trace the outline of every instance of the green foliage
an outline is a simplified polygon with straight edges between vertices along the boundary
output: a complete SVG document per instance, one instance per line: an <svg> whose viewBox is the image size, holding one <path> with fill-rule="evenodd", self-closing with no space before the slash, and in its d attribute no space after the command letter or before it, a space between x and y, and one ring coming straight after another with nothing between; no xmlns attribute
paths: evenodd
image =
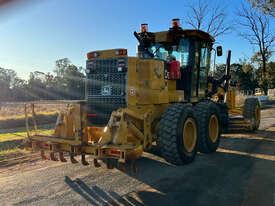
<svg viewBox="0 0 275 206"><path fill-rule="evenodd" d="M0 86L1 90L0 97L0 101L7 100L9 101L15 98L25 98L24 90L26 86L26 81L23 80L18 77L15 71L8 69L0 68Z"/></svg>
<svg viewBox="0 0 275 206"><path fill-rule="evenodd" d="M40 100L45 100L68 99L84 99L85 87L85 76L83 73L83 67L78 67L72 64L69 59L65 58L56 61L56 67L53 74L49 73L45 73L38 71L31 72L27 81L20 79L17 75L15 71L8 69L0 68L0 86L1 90L0 95L0 101L17 101Z"/></svg>
<svg viewBox="0 0 275 206"><path fill-rule="evenodd" d="M240 85L240 90L250 90L254 91L255 89L259 87L263 89L271 89L275 88L275 62L270 61L272 62L267 63L266 68L266 73L265 78L264 78L262 66L262 59L260 56L260 52L256 52L251 59L251 62L245 59L240 59L238 63L235 63L231 64L231 80L233 81L237 81ZM216 70L215 75L216 78L221 78L225 73L226 64L221 64L216 66ZM270 59L272 54L271 52L267 52L266 60Z"/></svg>
<svg viewBox="0 0 275 206"><path fill-rule="evenodd" d="M79 98L83 99L84 97L85 86L84 77L85 77L83 73L82 74L83 69L84 68L80 67L79 68L72 64L71 63L66 57L65 59L61 59L56 61L56 68L54 71L55 75L56 73L56 78L58 87L62 89L67 94L67 98L70 99L79 99Z"/></svg>
<svg viewBox="0 0 275 206"><path fill-rule="evenodd" d="M267 51L265 54L266 65L265 68L265 75L264 72L263 59L261 53L259 52L257 52L252 56L251 61L258 69L256 73L259 86L260 86L266 93L269 88L274 88L275 75L273 74L275 73L274 62L270 62L268 63L269 60L272 56L272 51Z"/></svg>
<svg viewBox="0 0 275 206"><path fill-rule="evenodd" d="M262 70L258 70L257 73L257 80L259 83L259 85L262 89L265 85L268 89L272 89L275 88L275 62L272 61L267 64L266 76L265 78L266 80L263 79L263 75Z"/></svg>
<svg viewBox="0 0 275 206"><path fill-rule="evenodd" d="M231 74L230 72L231 77L231 81L236 82L240 84L240 90L253 90L253 92L255 88L258 87L258 83L257 82L255 69L252 64L249 63L245 61L241 61L240 59L240 62L231 64ZM221 64L216 66L216 72L215 77L217 78L221 78L225 73L226 64Z"/></svg>
<svg viewBox="0 0 275 206"><path fill-rule="evenodd" d="M275 62L269 62L267 66L267 79L268 87L271 89L275 88Z"/></svg>
<svg viewBox="0 0 275 206"><path fill-rule="evenodd" d="M263 66L263 62L262 55L259 51L255 53L251 58L251 62L258 65L259 68ZM265 56L266 61L268 62L272 55L272 51L266 51Z"/></svg>

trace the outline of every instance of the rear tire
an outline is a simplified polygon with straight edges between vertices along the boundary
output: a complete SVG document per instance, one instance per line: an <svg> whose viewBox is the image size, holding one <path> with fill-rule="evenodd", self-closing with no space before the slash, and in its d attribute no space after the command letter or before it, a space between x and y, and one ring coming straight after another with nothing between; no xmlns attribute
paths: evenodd
<svg viewBox="0 0 275 206"><path fill-rule="evenodd" d="M198 148L201 153L211 153L216 151L219 145L222 129L222 127L220 115L220 111L216 103L212 102L200 102L202 103L198 103L195 107L195 110L198 121L199 131L199 137Z"/></svg>
<svg viewBox="0 0 275 206"><path fill-rule="evenodd" d="M221 123L222 127L222 131L225 131L228 127L229 120L228 107L226 103L216 103L217 107L218 106L220 118Z"/></svg>
<svg viewBox="0 0 275 206"><path fill-rule="evenodd" d="M254 131L258 129L260 124L261 115L260 106L259 102L257 98L247 98L245 101L244 105L243 116L246 121L250 122L251 125L249 129L252 131Z"/></svg>
<svg viewBox="0 0 275 206"><path fill-rule="evenodd" d="M193 161L197 152L198 133L197 132L197 123L194 112L192 106L184 104L174 104L169 106L162 116L160 123L160 127L158 135L158 141L161 154L167 161L173 164L180 165L189 163Z"/></svg>

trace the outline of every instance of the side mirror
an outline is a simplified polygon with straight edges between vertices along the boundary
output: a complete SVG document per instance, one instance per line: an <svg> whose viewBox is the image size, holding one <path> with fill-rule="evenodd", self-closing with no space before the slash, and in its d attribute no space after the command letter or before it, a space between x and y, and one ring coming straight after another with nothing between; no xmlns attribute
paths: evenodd
<svg viewBox="0 0 275 206"><path fill-rule="evenodd" d="M217 52L217 56L222 56L222 46L217 46L216 50Z"/></svg>

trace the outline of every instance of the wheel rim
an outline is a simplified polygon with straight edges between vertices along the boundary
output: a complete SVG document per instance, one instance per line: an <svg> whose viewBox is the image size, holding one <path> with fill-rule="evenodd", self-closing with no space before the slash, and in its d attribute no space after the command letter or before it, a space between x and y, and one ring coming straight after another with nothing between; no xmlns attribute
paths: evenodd
<svg viewBox="0 0 275 206"><path fill-rule="evenodd" d="M192 152L194 149L196 144L197 138L197 131L196 124L193 118L188 118L185 122L183 130L183 137L184 147L187 152Z"/></svg>
<svg viewBox="0 0 275 206"><path fill-rule="evenodd" d="M214 114L212 115L211 116L209 122L209 136L210 138L213 143L217 141L219 134L219 124L217 116Z"/></svg>

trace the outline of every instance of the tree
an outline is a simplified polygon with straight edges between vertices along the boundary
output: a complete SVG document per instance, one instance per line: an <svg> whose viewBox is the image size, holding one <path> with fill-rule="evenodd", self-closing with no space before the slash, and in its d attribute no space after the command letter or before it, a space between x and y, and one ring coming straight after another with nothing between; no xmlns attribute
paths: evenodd
<svg viewBox="0 0 275 206"><path fill-rule="evenodd" d="M1 95L0 99L3 101L8 99L10 95L10 91L12 75L10 70L7 70L3 68L0 68L0 81Z"/></svg>
<svg viewBox="0 0 275 206"><path fill-rule="evenodd" d="M255 53L251 58L251 62L255 64L256 63L260 69L261 67L262 69L262 65L263 65L261 53L259 51ZM268 62L272 55L272 52L271 51L267 51L265 54L265 58L267 62Z"/></svg>
<svg viewBox="0 0 275 206"><path fill-rule="evenodd" d="M27 81L21 79L17 76L16 72L10 69L5 69L0 67L0 86L1 90L0 95L0 101L18 101L41 100L46 100L69 99L84 99L85 93L85 76L83 72L85 70L81 67L78 67L72 64L68 58L64 58L56 61L56 67L53 74L49 73L45 73L38 71L31 72Z"/></svg>
<svg viewBox="0 0 275 206"><path fill-rule="evenodd" d="M259 87L263 88L264 90L264 87L270 88L269 80L268 80L271 76L269 75L270 71L269 72L268 62L267 65L267 66L265 78L261 78L264 76L263 71L262 69L258 69L257 74L257 79ZM251 58L251 62L259 68L263 68L263 63L262 59L261 54L260 52L256 52ZM266 61L267 63L272 55L272 52L270 51L269 51L265 54L265 56Z"/></svg>
<svg viewBox="0 0 275 206"><path fill-rule="evenodd" d="M54 71L54 74L55 72L57 76L61 77L65 74L66 70L66 69L71 63L71 61L67 58L62 58L64 59L60 59L56 61L56 67Z"/></svg>
<svg viewBox="0 0 275 206"><path fill-rule="evenodd" d="M269 88L274 89L275 87L275 62L272 62L272 61L268 63L267 68L267 83Z"/></svg>
<svg viewBox="0 0 275 206"><path fill-rule="evenodd" d="M275 17L275 1L273 0L249 0L249 1L251 4L252 8L258 9L258 10L262 11L263 14L267 14L273 16L271 17Z"/></svg>
<svg viewBox="0 0 275 206"><path fill-rule="evenodd" d="M25 92L27 87L27 81L24 80L16 76L13 81L13 86L11 90L11 99L12 101L16 100L19 101L23 101L28 100L28 96L29 97L27 93Z"/></svg>
<svg viewBox="0 0 275 206"><path fill-rule="evenodd" d="M268 88L273 89L275 88L275 62L272 62L272 61L267 64L266 79L264 82L262 78L261 79L262 73L262 71L260 70L257 71L257 79L260 87L263 87L264 84L266 84Z"/></svg>
<svg viewBox="0 0 275 206"><path fill-rule="evenodd" d="M16 73L14 70L8 69L0 68L0 81L1 95L0 99L6 101L10 101L12 97L12 90L15 86L16 87L17 80L18 78Z"/></svg>
<svg viewBox="0 0 275 206"><path fill-rule="evenodd" d="M233 25L226 22L227 16L225 12L225 10L220 4L216 4L216 6L211 7L208 1L205 1L199 0L197 1L192 1L193 3L189 5L190 11L191 12L187 15L187 19L185 22L189 25L195 29L199 29L211 34L215 38L221 35L225 34L231 30L231 25Z"/></svg>
<svg viewBox="0 0 275 206"><path fill-rule="evenodd" d="M240 84L239 90L251 91L255 91L253 90L258 87L257 79L256 78L255 69L251 63L246 61L244 58L244 60L240 59L238 63L235 63L231 64L230 69L231 67L231 71L230 73L232 82L233 81L235 81ZM215 78L221 78L225 73L226 64L218 64L216 68Z"/></svg>
<svg viewBox="0 0 275 206"><path fill-rule="evenodd" d="M274 34L270 29L270 17L266 15L264 15L260 12L252 9L252 7L243 5L242 3L242 6L240 10L239 10L237 14L239 18L237 20L239 24L242 28L242 32L239 32L239 35L245 39L248 40L251 45L254 46L258 47L262 64L261 66L262 72L262 76L263 82L265 82L266 77L266 73L267 57L272 47L275 40L275 38ZM265 94L267 94L267 86L268 85L264 84L263 87Z"/></svg>
<svg viewBox="0 0 275 206"><path fill-rule="evenodd" d="M62 92L63 91L64 98L69 99L83 99L85 94L85 76L83 73L83 69L82 67L78 67L72 64L68 58L64 58L56 61L56 68L54 71L55 75L56 74L57 83L59 86L59 90L60 88Z"/></svg>
<svg viewBox="0 0 275 206"><path fill-rule="evenodd" d="M0 95L0 101L15 101L13 100L24 101L26 98L26 88L27 82L19 78L14 70L10 69L8 69L0 68L0 86L1 90Z"/></svg>
<svg viewBox="0 0 275 206"><path fill-rule="evenodd" d="M45 74L43 72L35 71L36 72L31 72L29 77L28 84L28 91L27 89L29 96L30 94L31 99L36 100L47 99L46 90L46 86L44 82L44 78Z"/></svg>
<svg viewBox="0 0 275 206"><path fill-rule="evenodd" d="M246 61L246 59L242 60L241 58L239 61L239 63L235 63L231 65L232 73L233 75L234 73L235 78L237 78L240 85L240 90L249 91L254 91L258 86L258 85L255 72L256 70L253 65L249 62Z"/></svg>

